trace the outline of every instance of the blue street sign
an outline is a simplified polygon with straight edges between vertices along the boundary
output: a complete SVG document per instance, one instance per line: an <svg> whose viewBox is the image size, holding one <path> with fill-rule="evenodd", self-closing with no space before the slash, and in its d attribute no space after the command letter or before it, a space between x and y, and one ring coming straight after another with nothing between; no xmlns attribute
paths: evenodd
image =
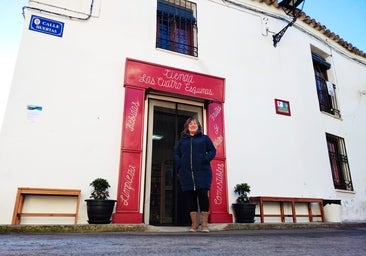
<svg viewBox="0 0 366 256"><path fill-rule="evenodd" d="M34 31L51 35L59 37L62 37L63 33L64 25L64 23L59 21L53 20L38 16L32 14L29 26L29 30L33 30Z"/></svg>

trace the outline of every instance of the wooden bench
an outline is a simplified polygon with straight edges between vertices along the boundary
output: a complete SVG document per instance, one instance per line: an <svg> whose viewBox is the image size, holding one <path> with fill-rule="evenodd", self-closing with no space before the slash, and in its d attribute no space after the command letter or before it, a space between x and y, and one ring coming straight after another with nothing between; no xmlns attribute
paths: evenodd
<svg viewBox="0 0 366 256"><path fill-rule="evenodd" d="M322 222L326 221L325 220L324 214L323 199L319 198L312 198L284 197L262 196L257 196L249 198L252 203L259 203L259 214L256 214L256 217L260 217L261 223L264 223L264 217L281 217L281 222L285 222L285 217L292 217L293 223L297 223L297 217L306 217L310 220L308 221L313 223L314 217L320 217ZM264 203L279 203L280 210L280 214L266 214L264 211ZM296 204L307 204L307 214L296 214ZM311 204L315 204L313 203L318 204L320 210L320 214L313 214ZM291 208L291 214L285 214L284 208L284 204L290 204Z"/></svg>
<svg viewBox="0 0 366 256"><path fill-rule="evenodd" d="M12 222L13 225L20 224L21 217L74 217L74 224L77 224L78 215L80 199L80 190L72 189L65 189L43 188L36 188L20 187L18 189L14 208ZM75 212L69 213L55 213L51 212L41 213L23 213L23 207L26 196L55 196L72 197L76 197L76 207Z"/></svg>

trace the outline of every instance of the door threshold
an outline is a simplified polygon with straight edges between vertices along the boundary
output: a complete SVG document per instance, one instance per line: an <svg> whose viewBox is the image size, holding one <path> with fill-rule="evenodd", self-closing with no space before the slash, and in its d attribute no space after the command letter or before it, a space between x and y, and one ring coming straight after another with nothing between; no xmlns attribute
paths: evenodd
<svg viewBox="0 0 366 256"><path fill-rule="evenodd" d="M188 232L189 226L158 226L148 225L148 231L155 232L168 232L166 233L173 232Z"/></svg>

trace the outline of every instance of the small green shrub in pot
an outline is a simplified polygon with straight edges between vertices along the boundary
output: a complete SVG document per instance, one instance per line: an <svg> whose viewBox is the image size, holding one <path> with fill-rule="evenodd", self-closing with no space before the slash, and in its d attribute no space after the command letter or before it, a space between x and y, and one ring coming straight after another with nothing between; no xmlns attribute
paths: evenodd
<svg viewBox="0 0 366 256"><path fill-rule="evenodd" d="M238 194L238 196L235 203L232 204L232 207L235 219L235 222L240 223L254 223L256 204L250 203L250 199L249 194L251 190L250 185L247 183L239 183L241 184L237 184L234 188L234 193Z"/></svg>
<svg viewBox="0 0 366 256"><path fill-rule="evenodd" d="M111 217L114 209L114 205L118 201L109 199L109 190L110 186L109 182L105 179L101 178L97 178L89 184L92 189L90 196L90 199L86 199L87 207L88 220L89 224L107 224L111 222Z"/></svg>

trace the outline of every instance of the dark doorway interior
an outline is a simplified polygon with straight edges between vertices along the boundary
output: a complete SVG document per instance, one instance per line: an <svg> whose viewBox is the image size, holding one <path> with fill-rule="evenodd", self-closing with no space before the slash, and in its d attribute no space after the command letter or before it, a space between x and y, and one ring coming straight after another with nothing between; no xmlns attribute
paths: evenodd
<svg viewBox="0 0 366 256"><path fill-rule="evenodd" d="M178 175L173 163L173 151L177 141L178 141L185 121L189 117L198 115L198 111L202 111L202 108L193 105L191 110L185 105L184 110L179 107L183 104L175 104L175 108L153 105L153 127L152 150L151 183L150 206L150 225L164 225L183 226L190 224L189 214L186 206L184 196L180 189Z"/></svg>

